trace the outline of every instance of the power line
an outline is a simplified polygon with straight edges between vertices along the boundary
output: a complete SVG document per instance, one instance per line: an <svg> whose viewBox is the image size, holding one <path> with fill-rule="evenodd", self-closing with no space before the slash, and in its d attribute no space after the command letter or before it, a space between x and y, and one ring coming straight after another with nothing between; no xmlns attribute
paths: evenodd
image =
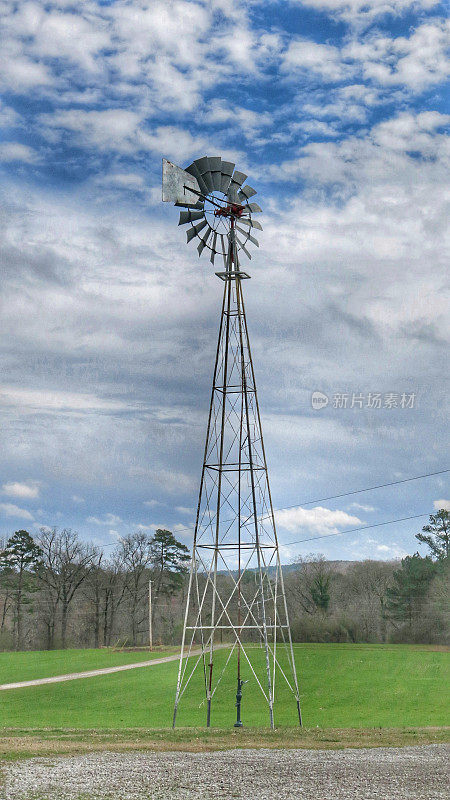
<svg viewBox="0 0 450 800"><path fill-rule="evenodd" d="M308 501L298 503L288 506L274 509L274 514L278 511L290 510L290 509L314 504L366 492L397 485L433 476L444 474L450 472L450 469L444 469L438 471L427 473L421 475L377 485L361 489ZM329 536L341 535L343 533L352 532L382 525L394 523L401 520L394 520L390 522L380 523L362 528L358 528L340 532L336 534L328 534L317 537L313 537L295 542L289 544L311 541L322 538L329 538ZM193 531L193 526L180 526L176 528L176 532L185 530L189 531ZM99 548L116 546L117 542L101 544ZM413 519L428 515L422 514L415 517L403 518L406 519ZM264 519L270 518L270 515L259 518Z"/></svg>
<svg viewBox="0 0 450 800"><path fill-rule="evenodd" d="M428 477L443 474L449 472L449 469L447 469L438 471L400 480L382 484L362 489L326 497L297 504L277 509L279 511L286 510L297 507L298 505L303 506L338 498L366 492L378 489L392 486Z"/></svg>
<svg viewBox="0 0 450 800"><path fill-rule="evenodd" d="M308 501L303 502L299 502L293 505L274 509L274 512L288 510L302 506L312 505L317 503L349 496L374 490L388 487L446 473L450 471L449 469L444 469L439 471L427 473L421 475L377 485L361 489ZM193 526L179 526L176 531L189 530L187 531L193 530ZM269 519L271 515L267 515L260 518L261 519ZM225 520L223 522L225 523L231 520Z"/></svg>
<svg viewBox="0 0 450 800"><path fill-rule="evenodd" d="M425 513L382 522L366 526L359 527L338 532L311 537L286 543L282 543L282 546L287 546L316 540L324 538L329 538L333 536L340 536L352 532L356 532L370 529L390 524L421 518L430 515Z"/></svg>

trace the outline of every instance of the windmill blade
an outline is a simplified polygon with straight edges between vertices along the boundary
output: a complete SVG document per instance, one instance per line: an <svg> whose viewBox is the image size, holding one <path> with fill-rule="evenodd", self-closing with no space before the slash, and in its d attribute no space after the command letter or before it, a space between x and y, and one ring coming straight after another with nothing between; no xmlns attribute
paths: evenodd
<svg viewBox="0 0 450 800"><path fill-rule="evenodd" d="M217 253L216 248L217 236L217 232L214 232L214 234L211 247L212 247L212 251L210 260L213 265L214 265L214 260L215 256Z"/></svg>
<svg viewBox="0 0 450 800"><path fill-rule="evenodd" d="M195 203L177 202L173 204L177 207L179 207L191 209L202 209L204 205L203 201L200 201Z"/></svg>
<svg viewBox="0 0 450 800"><path fill-rule="evenodd" d="M201 174L203 181L206 185L209 192L213 191L213 185L211 172L210 167L209 158L205 156L193 162L198 168Z"/></svg>
<svg viewBox="0 0 450 800"><path fill-rule="evenodd" d="M200 241L197 248L199 256L200 256L207 243L212 231L211 227L208 226L208 230L204 237L200 237Z"/></svg>
<svg viewBox="0 0 450 800"><path fill-rule="evenodd" d="M235 203L240 203L238 192L242 184L247 179L247 175L243 173L236 170L233 174L227 195L230 202Z"/></svg>
<svg viewBox="0 0 450 800"><path fill-rule="evenodd" d="M200 232L208 223L206 219L203 220L203 221L198 224L187 231L187 241L188 243L200 233Z"/></svg>
<svg viewBox="0 0 450 800"><path fill-rule="evenodd" d="M256 220L248 219L244 218L240 218L240 223L241 223L262 231L263 229L260 223Z"/></svg>
<svg viewBox="0 0 450 800"><path fill-rule="evenodd" d="M253 196L257 193L256 190L251 187L247 185L243 187L242 187L240 191L237 193L241 200L248 199Z"/></svg>
<svg viewBox="0 0 450 800"><path fill-rule="evenodd" d="M239 204L238 190L238 186L236 185L231 182L227 192L227 197L230 203Z"/></svg>
<svg viewBox="0 0 450 800"><path fill-rule="evenodd" d="M238 243L240 247L250 260L251 260L252 257L250 253L247 249L242 241L236 235L236 240Z"/></svg>
<svg viewBox="0 0 450 800"><path fill-rule="evenodd" d="M224 240L225 238L223 234L220 234L222 253L224 262L225 270L227 267L227 254Z"/></svg>
<svg viewBox="0 0 450 800"><path fill-rule="evenodd" d="M183 225L192 221L198 220L204 217L204 211L184 211L180 213L180 217L178 225Z"/></svg>
<svg viewBox="0 0 450 800"><path fill-rule="evenodd" d="M222 161L222 169L221 167L222 177L220 189L223 193L227 192L230 185L231 179L235 166L233 162Z"/></svg>
<svg viewBox="0 0 450 800"><path fill-rule="evenodd" d="M258 247L259 247L259 242L254 237L250 235L250 233L236 225L236 228L238 231L246 236L246 240L250 241Z"/></svg>
<svg viewBox="0 0 450 800"><path fill-rule="evenodd" d="M209 157L209 161L212 178L213 186L215 191L220 191L222 176L221 167L222 169L222 161L221 157Z"/></svg>
<svg viewBox="0 0 450 800"><path fill-rule="evenodd" d="M196 162L193 162L190 166L186 168L186 172L190 173L192 175L196 178L199 185L200 189L204 194L208 194L208 188L202 176L200 171L197 166Z"/></svg>
<svg viewBox="0 0 450 800"><path fill-rule="evenodd" d="M232 177L232 183L237 185L240 187L248 177L247 175L241 172L237 171L235 171Z"/></svg>
<svg viewBox="0 0 450 800"><path fill-rule="evenodd" d="M251 213L259 213L263 211L257 203L251 203L248 205L248 209L249 209Z"/></svg>

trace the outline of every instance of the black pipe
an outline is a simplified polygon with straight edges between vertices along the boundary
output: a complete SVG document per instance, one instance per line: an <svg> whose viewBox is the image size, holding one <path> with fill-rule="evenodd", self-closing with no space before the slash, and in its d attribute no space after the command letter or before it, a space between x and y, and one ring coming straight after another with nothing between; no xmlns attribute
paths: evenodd
<svg viewBox="0 0 450 800"><path fill-rule="evenodd" d="M238 679L237 685L236 704L235 704L237 711L237 720L233 727L243 727L243 724L241 720L241 708L242 692L242 688L245 681Z"/></svg>

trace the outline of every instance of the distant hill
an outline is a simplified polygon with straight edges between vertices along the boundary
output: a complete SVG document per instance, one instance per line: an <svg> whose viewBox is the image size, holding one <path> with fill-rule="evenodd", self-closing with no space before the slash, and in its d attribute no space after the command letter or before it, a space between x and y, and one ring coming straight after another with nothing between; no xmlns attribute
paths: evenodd
<svg viewBox="0 0 450 800"><path fill-rule="evenodd" d="M344 574L352 565L361 562L354 560L330 560L325 563L335 571ZM299 565L295 563L282 565L283 574L299 569ZM269 574L273 574L275 571L275 566L271 566L268 570ZM246 569L247 572L257 572L257 567L253 568ZM218 574L228 574L228 570L218 570ZM393 560L384 560L379 563L393 563ZM232 576L237 575L237 570L231 571Z"/></svg>

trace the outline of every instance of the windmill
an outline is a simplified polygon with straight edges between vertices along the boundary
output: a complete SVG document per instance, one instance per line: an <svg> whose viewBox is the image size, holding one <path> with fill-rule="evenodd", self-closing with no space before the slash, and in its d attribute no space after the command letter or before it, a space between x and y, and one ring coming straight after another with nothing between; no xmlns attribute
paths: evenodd
<svg viewBox="0 0 450 800"><path fill-rule="evenodd" d="M255 217L262 209L251 199L257 192L246 183L247 175L235 169L235 165L218 157L204 157L196 160L184 170L163 158L163 201L170 201L181 208L179 225L187 226L187 242L196 241L199 257L206 249L214 266L216 256L223 261L223 270L215 273L224 283L222 305L197 509L173 719L174 728L180 702L189 690L196 672L202 673L206 705L206 724L210 727L212 704L219 696L223 674L235 665L237 674L236 727L241 727L241 700L245 674L268 705L270 724L273 729L275 690L280 680L285 681L295 700L299 723L301 719L299 693L280 558L242 290L242 281L251 277L241 270L239 260L242 252L251 260L250 245L259 246L254 234L263 228ZM224 639L228 646L219 668L215 668L218 647Z"/></svg>

